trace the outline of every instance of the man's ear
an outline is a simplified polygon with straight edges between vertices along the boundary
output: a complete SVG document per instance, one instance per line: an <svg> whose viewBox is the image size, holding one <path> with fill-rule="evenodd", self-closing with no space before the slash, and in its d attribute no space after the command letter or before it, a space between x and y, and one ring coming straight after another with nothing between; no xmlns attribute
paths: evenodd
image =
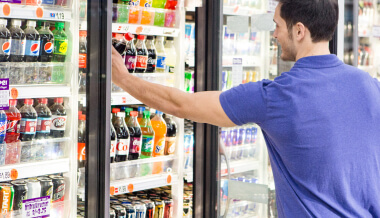
<svg viewBox="0 0 380 218"><path fill-rule="evenodd" d="M298 41L302 41L304 38L306 34L307 29L306 28L303 24L304 23L299 22L297 23L293 26L293 37Z"/></svg>

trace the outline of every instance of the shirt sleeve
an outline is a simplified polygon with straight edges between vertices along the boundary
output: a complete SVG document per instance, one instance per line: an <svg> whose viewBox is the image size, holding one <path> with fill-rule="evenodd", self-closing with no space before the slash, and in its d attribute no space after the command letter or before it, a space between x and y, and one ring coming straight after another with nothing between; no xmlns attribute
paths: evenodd
<svg viewBox="0 0 380 218"><path fill-rule="evenodd" d="M263 81L247 83L236 87L222 93L219 100L224 111L233 123L237 125L243 125L249 123L255 123L259 124L265 121L266 118L267 104L266 105L267 100L266 87L271 81L267 80L263 80Z"/></svg>

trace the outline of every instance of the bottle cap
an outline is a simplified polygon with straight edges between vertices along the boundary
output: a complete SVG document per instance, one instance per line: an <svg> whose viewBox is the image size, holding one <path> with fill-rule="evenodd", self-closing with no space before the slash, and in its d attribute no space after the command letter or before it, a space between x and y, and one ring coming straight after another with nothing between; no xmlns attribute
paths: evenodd
<svg viewBox="0 0 380 218"><path fill-rule="evenodd" d="M118 108L113 108L112 111L112 113L116 113L120 112L120 109Z"/></svg>
<svg viewBox="0 0 380 218"><path fill-rule="evenodd" d="M171 41L175 39L172 37L167 37L166 40L167 40Z"/></svg>
<svg viewBox="0 0 380 218"><path fill-rule="evenodd" d="M133 34L129 32L130 33L126 33L124 36L125 40L129 41L133 39L134 39L134 35Z"/></svg>
<svg viewBox="0 0 380 218"><path fill-rule="evenodd" d="M138 116L138 112L136 111L131 111L130 114L131 117L137 117Z"/></svg>
<svg viewBox="0 0 380 218"><path fill-rule="evenodd" d="M152 36L147 36L148 41L149 40L153 40L155 38Z"/></svg>
<svg viewBox="0 0 380 218"><path fill-rule="evenodd" d="M50 23L46 21L43 22L43 25L43 26L49 28L50 27ZM42 26L42 25L38 25L38 26Z"/></svg>
<svg viewBox="0 0 380 218"><path fill-rule="evenodd" d="M112 33L112 38L115 38L116 37L116 33Z"/></svg>
<svg viewBox="0 0 380 218"><path fill-rule="evenodd" d="M15 26L21 26L21 20L17 19L12 19L11 22L12 25Z"/></svg>
<svg viewBox="0 0 380 218"><path fill-rule="evenodd" d="M63 103L63 98L55 98L54 101L54 103Z"/></svg>
<svg viewBox="0 0 380 218"><path fill-rule="evenodd" d="M163 113L163 112L156 110L155 114L156 113L158 115L162 115Z"/></svg>
<svg viewBox="0 0 380 218"><path fill-rule="evenodd" d="M86 115L82 115L80 116L80 120L81 120L85 121L86 119Z"/></svg>
<svg viewBox="0 0 380 218"><path fill-rule="evenodd" d="M6 19L0 19L0 26L1 24L6 26L8 22L7 21Z"/></svg>
<svg viewBox="0 0 380 218"><path fill-rule="evenodd" d="M29 105L33 105L33 101L34 103L33 99L25 99L24 102L24 104Z"/></svg>
<svg viewBox="0 0 380 218"><path fill-rule="evenodd" d="M145 36L143 35L138 35L137 39L138 38L140 40L145 40Z"/></svg>
<svg viewBox="0 0 380 218"><path fill-rule="evenodd" d="M78 111L78 116L79 118L82 114L82 111Z"/></svg>
<svg viewBox="0 0 380 218"><path fill-rule="evenodd" d="M87 37L87 31L83 30L82 30L80 31L79 32L79 36L82 37Z"/></svg>
<svg viewBox="0 0 380 218"><path fill-rule="evenodd" d="M127 107L126 106L122 106L120 109L121 112L124 112L125 111Z"/></svg>
<svg viewBox="0 0 380 218"><path fill-rule="evenodd" d="M30 20L27 21L27 26L36 27L36 21Z"/></svg>
<svg viewBox="0 0 380 218"><path fill-rule="evenodd" d="M138 111L140 112L141 110L142 112L145 111L145 107L140 107L142 106L138 107Z"/></svg>
<svg viewBox="0 0 380 218"><path fill-rule="evenodd" d="M126 108L125 111L126 116L130 116L130 112L134 111L133 110L132 108ZM137 111L136 113L138 113Z"/></svg>
<svg viewBox="0 0 380 218"><path fill-rule="evenodd" d="M143 113L144 119L146 117L150 117L150 111L149 110L145 110Z"/></svg>
<svg viewBox="0 0 380 218"><path fill-rule="evenodd" d="M55 25L56 28L60 28L59 27L63 29L64 27L64 23L62 22L56 22Z"/></svg>
<svg viewBox="0 0 380 218"><path fill-rule="evenodd" d="M39 103L42 104L47 104L48 100L47 98L41 98L40 100L39 98Z"/></svg>
<svg viewBox="0 0 380 218"><path fill-rule="evenodd" d="M15 99L10 99L9 102L10 106L16 106L17 104L17 100Z"/></svg>
<svg viewBox="0 0 380 218"><path fill-rule="evenodd" d="M118 112L117 115L118 117L125 118L125 113L123 112Z"/></svg>

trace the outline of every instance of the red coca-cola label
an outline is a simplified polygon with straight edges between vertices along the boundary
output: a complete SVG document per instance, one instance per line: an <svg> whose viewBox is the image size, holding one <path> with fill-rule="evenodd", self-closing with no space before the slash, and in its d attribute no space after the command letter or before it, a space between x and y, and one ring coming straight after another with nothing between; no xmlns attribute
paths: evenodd
<svg viewBox="0 0 380 218"><path fill-rule="evenodd" d="M85 69L86 67L87 69L87 54L81 53L79 55L79 68Z"/></svg>
<svg viewBox="0 0 380 218"><path fill-rule="evenodd" d="M51 123L52 122L50 116L49 118L45 118L39 117L37 120L37 132L46 133L50 133Z"/></svg>
<svg viewBox="0 0 380 218"><path fill-rule="evenodd" d="M116 155L116 144L117 144L116 140L112 140L114 141L111 141L110 153L110 157L115 157Z"/></svg>
<svg viewBox="0 0 380 218"><path fill-rule="evenodd" d="M148 56L137 56L136 67L137 68L139 68L146 69L147 67Z"/></svg>
<svg viewBox="0 0 380 218"><path fill-rule="evenodd" d="M18 120L8 120L7 125L7 131L5 132L10 133L18 133L18 124L17 126Z"/></svg>
<svg viewBox="0 0 380 218"><path fill-rule="evenodd" d="M65 130L67 118L67 116L61 116L53 115L52 118L50 129L53 130Z"/></svg>
<svg viewBox="0 0 380 218"><path fill-rule="evenodd" d="M128 155L128 151L130 140L128 139L118 139L118 142L116 148L116 153L119 155Z"/></svg>
<svg viewBox="0 0 380 218"><path fill-rule="evenodd" d="M86 156L85 149L86 144L84 143L78 143L78 159L79 161L86 160Z"/></svg>
<svg viewBox="0 0 380 218"><path fill-rule="evenodd" d="M20 124L20 132L24 134L35 134L37 125L37 119L32 119L22 118Z"/></svg>

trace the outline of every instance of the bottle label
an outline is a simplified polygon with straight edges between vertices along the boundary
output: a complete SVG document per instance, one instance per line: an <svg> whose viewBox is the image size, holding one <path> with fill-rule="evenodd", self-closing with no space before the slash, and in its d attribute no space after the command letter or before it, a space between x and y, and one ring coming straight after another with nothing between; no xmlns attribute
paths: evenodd
<svg viewBox="0 0 380 218"><path fill-rule="evenodd" d="M124 58L126 58L125 60L125 64L127 68L127 69L131 70L129 69L135 69L136 67L136 56L132 56L128 55Z"/></svg>
<svg viewBox="0 0 380 218"><path fill-rule="evenodd" d="M139 0L143 2L142 8L143 7L152 7L152 0Z"/></svg>
<svg viewBox="0 0 380 218"><path fill-rule="evenodd" d="M87 54L81 53L79 55L79 68L85 69L86 67L87 69Z"/></svg>
<svg viewBox="0 0 380 218"><path fill-rule="evenodd" d="M35 134L37 125L37 119L34 119L22 118L20 122L20 132L24 134Z"/></svg>
<svg viewBox="0 0 380 218"><path fill-rule="evenodd" d="M147 68L147 64L148 56L137 56L136 67L137 68L145 69Z"/></svg>
<svg viewBox="0 0 380 218"><path fill-rule="evenodd" d="M12 45L10 49L10 54L13 55L24 55L25 53L25 40L17 39L13 39L11 40L12 44Z"/></svg>
<svg viewBox="0 0 380 218"><path fill-rule="evenodd" d="M241 128L242 129L239 129L238 144L239 145L243 145L243 144L245 140L245 136L246 138L245 133L246 132L245 129Z"/></svg>
<svg viewBox="0 0 380 218"><path fill-rule="evenodd" d="M149 136L143 135L142 140L142 152L147 153L151 153L153 149L154 137L155 136Z"/></svg>
<svg viewBox="0 0 380 218"><path fill-rule="evenodd" d="M252 131L251 128L247 128L246 131L245 144L250 144L251 142Z"/></svg>
<svg viewBox="0 0 380 218"><path fill-rule="evenodd" d="M40 41L38 40L26 40L25 51L25 55L30 56L38 56L40 52Z"/></svg>
<svg viewBox="0 0 380 218"><path fill-rule="evenodd" d="M166 146L165 144L166 153L164 154L169 155L170 155L175 153L176 145L176 137L167 137L166 140Z"/></svg>
<svg viewBox="0 0 380 218"><path fill-rule="evenodd" d="M147 68L147 72L154 72L156 69L156 64L157 60L155 59L152 58L154 57L148 57Z"/></svg>
<svg viewBox="0 0 380 218"><path fill-rule="evenodd" d="M37 122L37 132L46 133L50 133L51 122L51 118L38 117Z"/></svg>
<svg viewBox="0 0 380 218"><path fill-rule="evenodd" d="M110 156L111 158L116 156L116 149L117 141L116 140L112 140L111 142L110 151Z"/></svg>
<svg viewBox="0 0 380 218"><path fill-rule="evenodd" d="M130 140L128 139L118 139L118 142L116 148L116 154L119 155L128 155L128 151Z"/></svg>
<svg viewBox="0 0 380 218"><path fill-rule="evenodd" d="M57 130L64 131L66 126L66 124L67 116L61 116L53 115L51 118L52 122L51 120L51 125L50 129L53 130Z"/></svg>
<svg viewBox="0 0 380 218"><path fill-rule="evenodd" d="M7 124L7 128L6 132L9 133L18 133L18 120L8 120Z"/></svg>
<svg viewBox="0 0 380 218"><path fill-rule="evenodd" d="M78 159L79 161L86 160L86 156L85 149L86 143L78 143Z"/></svg>
<svg viewBox="0 0 380 218"><path fill-rule="evenodd" d="M52 54L53 52L54 46L52 42L51 41L54 41L52 40L50 41L48 41L44 44L42 44L41 43L42 48L41 48L43 52L42 51L42 55L43 53L48 54ZM45 41L43 40L42 40L42 43ZM44 39L46 40L48 39Z"/></svg>
<svg viewBox="0 0 380 218"><path fill-rule="evenodd" d="M160 137L162 138L158 139L157 143L155 145L154 154L157 155L163 155L165 146L165 137Z"/></svg>
<svg viewBox="0 0 380 218"><path fill-rule="evenodd" d="M2 49L0 51L0 55L10 55L11 45L11 40L9 39L0 39L0 44L2 47Z"/></svg>
<svg viewBox="0 0 380 218"><path fill-rule="evenodd" d="M130 3L130 5L135 6L139 6L140 4L140 0L131 0Z"/></svg>
<svg viewBox="0 0 380 218"><path fill-rule="evenodd" d="M66 55L67 51L67 48L68 44L67 40L63 40L55 39L54 42L54 54L65 55Z"/></svg>
<svg viewBox="0 0 380 218"><path fill-rule="evenodd" d="M159 56L157 57L157 61L156 68L159 69L165 69L166 67L166 57L164 56Z"/></svg>
<svg viewBox="0 0 380 218"><path fill-rule="evenodd" d="M2 121L0 121L0 136L2 136L2 137L6 135L7 124L7 120L6 119Z"/></svg>
<svg viewBox="0 0 380 218"><path fill-rule="evenodd" d="M141 149L141 145L142 137L131 137L130 148L130 153L140 153Z"/></svg>

